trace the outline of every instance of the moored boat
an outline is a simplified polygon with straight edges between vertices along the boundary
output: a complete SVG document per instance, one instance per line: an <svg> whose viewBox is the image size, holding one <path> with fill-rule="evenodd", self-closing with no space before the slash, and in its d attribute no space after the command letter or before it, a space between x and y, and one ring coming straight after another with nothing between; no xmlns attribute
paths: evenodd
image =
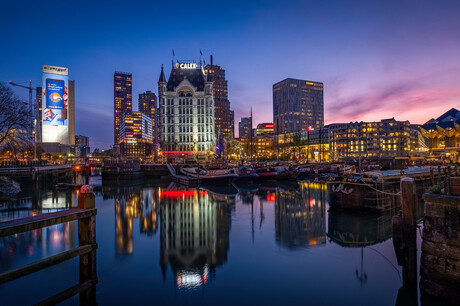
<svg viewBox="0 0 460 306"><path fill-rule="evenodd" d="M260 180L276 180L278 175L278 174L275 168L263 167L256 169L256 173L257 173L259 177L257 178Z"/></svg>
<svg viewBox="0 0 460 306"><path fill-rule="evenodd" d="M184 175L194 178L199 179L203 182L212 182L210 183L223 182L230 183L239 176L231 169L221 169L209 170L203 167L200 166L196 167L184 167L179 170Z"/></svg>
<svg viewBox="0 0 460 306"><path fill-rule="evenodd" d="M240 181L252 181L258 178L259 176L256 172L256 170L250 167L246 167L242 166L236 169L235 170L235 171L238 175L237 180Z"/></svg>

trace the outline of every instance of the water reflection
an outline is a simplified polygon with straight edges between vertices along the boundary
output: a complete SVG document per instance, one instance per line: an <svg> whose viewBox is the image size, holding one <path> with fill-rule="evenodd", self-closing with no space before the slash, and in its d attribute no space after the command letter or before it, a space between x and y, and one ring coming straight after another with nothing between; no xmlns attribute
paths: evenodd
<svg viewBox="0 0 460 306"><path fill-rule="evenodd" d="M275 200L275 215L276 239L278 244L289 249L293 249L299 247L308 247L326 244L325 206L325 185L314 183L305 183L277 187L275 195L269 194L267 197Z"/></svg>
<svg viewBox="0 0 460 306"><path fill-rule="evenodd" d="M157 231L158 225L158 212L159 208L157 195L159 187L155 188L142 188L139 186L128 186L125 188L117 188L117 192L112 194L115 198L115 246L117 254L132 254L134 249L133 244L133 219L139 219L140 229L140 233L151 236ZM114 191L109 188L110 191Z"/></svg>
<svg viewBox="0 0 460 306"><path fill-rule="evenodd" d="M384 213L370 213L336 209L331 208L328 213L328 237L333 241L342 246L349 247L363 247L373 245L384 241L392 237L392 217L395 213L391 211Z"/></svg>
<svg viewBox="0 0 460 306"><path fill-rule="evenodd" d="M169 264L175 276L177 286L181 289L189 289L201 286L212 280L216 267L227 261L227 255L229 248L229 235L231 223L231 212L234 195L228 194L219 194L208 189L193 189L174 186L172 189L161 190L159 196L161 208L161 256L160 263L164 279Z"/></svg>

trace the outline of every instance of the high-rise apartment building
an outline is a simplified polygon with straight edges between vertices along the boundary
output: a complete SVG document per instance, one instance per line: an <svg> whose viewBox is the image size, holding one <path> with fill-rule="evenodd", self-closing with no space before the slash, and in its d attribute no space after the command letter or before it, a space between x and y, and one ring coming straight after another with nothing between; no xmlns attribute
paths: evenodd
<svg viewBox="0 0 460 306"><path fill-rule="evenodd" d="M81 135L76 135L75 138L75 156L78 157L88 157L86 156L90 154L90 146L89 137Z"/></svg>
<svg viewBox="0 0 460 306"><path fill-rule="evenodd" d="M213 57L211 54L211 63L205 66L205 73L207 74L208 80L213 82L213 91L215 114L215 120L216 132L220 133L224 138L230 138L234 136L231 134L230 111L230 102L228 99L228 83L225 77L225 70L218 65L214 65L213 61Z"/></svg>
<svg viewBox="0 0 460 306"><path fill-rule="evenodd" d="M242 117L240 122L239 123L239 138L241 139L245 138L249 138L251 134L252 130L251 123L251 118L249 117Z"/></svg>
<svg viewBox="0 0 460 306"><path fill-rule="evenodd" d="M213 83L207 79L203 69L193 62L178 62L172 68L171 73L167 82L162 68L158 84L159 88L159 134L161 149L168 159L185 158L206 159L215 152L216 138L214 116L214 102L212 92Z"/></svg>
<svg viewBox="0 0 460 306"><path fill-rule="evenodd" d="M309 127L316 129L321 128L324 124L324 112L323 89L323 83L288 78L273 85L273 110L275 129L276 134L283 134L303 131L307 131Z"/></svg>
<svg viewBox="0 0 460 306"><path fill-rule="evenodd" d="M152 154L153 139L152 124L152 120L146 115L140 112L131 112L129 113L124 113L120 129L120 150L122 156L137 157L145 157Z"/></svg>
<svg viewBox="0 0 460 306"><path fill-rule="evenodd" d="M154 144L156 141L156 128L157 98L156 94L150 91L147 91L144 93L139 94L138 105L138 111L146 115L152 120L152 124L153 136Z"/></svg>
<svg viewBox="0 0 460 306"><path fill-rule="evenodd" d="M120 141L120 127L123 117L123 113L128 112L132 112L132 74L123 72L115 72L114 75L114 144L118 145Z"/></svg>
<svg viewBox="0 0 460 306"><path fill-rule="evenodd" d="M157 99L156 94L150 91L147 91L144 93L139 94L138 105L138 111L146 115L153 120L155 119L156 105Z"/></svg>

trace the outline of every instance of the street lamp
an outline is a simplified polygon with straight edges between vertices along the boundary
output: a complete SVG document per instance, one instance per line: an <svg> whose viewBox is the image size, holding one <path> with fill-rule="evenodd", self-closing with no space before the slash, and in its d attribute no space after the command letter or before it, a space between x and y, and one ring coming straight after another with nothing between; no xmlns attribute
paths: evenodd
<svg viewBox="0 0 460 306"><path fill-rule="evenodd" d="M311 126L308 126L307 131L307 165L309 162L310 147L309 144L310 146L309 135L310 131L312 131L315 129Z"/></svg>

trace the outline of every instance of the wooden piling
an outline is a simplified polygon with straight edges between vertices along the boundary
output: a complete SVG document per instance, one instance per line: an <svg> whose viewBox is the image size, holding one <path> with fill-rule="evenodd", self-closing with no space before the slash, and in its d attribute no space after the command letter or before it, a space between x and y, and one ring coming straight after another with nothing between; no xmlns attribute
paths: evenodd
<svg viewBox="0 0 460 306"><path fill-rule="evenodd" d="M415 180L412 178L402 178L400 183L401 189L402 215L403 223L402 221L403 243L403 254L402 258L403 272L403 279L404 285L411 286L416 286L417 282L417 268L416 245L416 191Z"/></svg>
<svg viewBox="0 0 460 306"><path fill-rule="evenodd" d="M90 280L95 284L97 283L96 262L96 217L94 215L86 218L79 219L78 224L78 234L79 246L86 245L90 245L94 246L93 250L89 253L80 256L79 267L79 278L80 284ZM78 197L78 207L84 209L95 209L95 198L92 189L85 185L80 190ZM83 290L80 294L80 305L90 305L96 303L96 290L95 285Z"/></svg>

